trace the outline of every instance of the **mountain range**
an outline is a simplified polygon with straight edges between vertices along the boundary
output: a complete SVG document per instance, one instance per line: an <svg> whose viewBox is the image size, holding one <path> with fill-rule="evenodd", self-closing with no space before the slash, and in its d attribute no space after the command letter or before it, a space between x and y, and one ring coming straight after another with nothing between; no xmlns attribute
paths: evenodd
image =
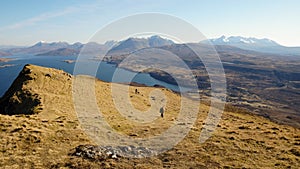
<svg viewBox="0 0 300 169"><path fill-rule="evenodd" d="M73 44L69 44L66 42L55 42L49 43L41 41L29 47L15 48L10 48L0 49L0 56L18 55L31 54L41 56L77 56L84 47L85 54L96 54L104 52L109 50L108 54L116 54L125 53L143 48L151 47L155 47L169 45L174 44L174 42L168 39L161 38L160 36L152 36L148 38L129 38L125 40L117 42L118 41L108 41L104 44L100 44L95 42L90 42L86 44L83 44L79 42ZM108 49L113 48L110 50Z"/></svg>
<svg viewBox="0 0 300 169"><path fill-rule="evenodd" d="M238 36L232 36L228 37L224 36L222 36L218 38L205 40L200 42L200 43L216 45L222 45L231 46L247 50L255 51L265 53L277 54L286 55L300 55L300 47L289 47L283 46L272 40L266 38L260 39L251 37L249 38Z"/></svg>
<svg viewBox="0 0 300 169"><path fill-rule="evenodd" d="M0 49L0 56L19 55L30 54L42 56L74 56L78 55L84 46L88 54L95 54L108 51L106 55L119 55L126 54L139 49L145 48L149 48L165 46L171 46L175 44L172 40L166 39L156 35L146 38L129 38L125 40L119 41L109 41L103 44L101 44L94 42L90 42L86 44L83 44L79 42L73 44L69 44L66 42L55 42L49 43L41 41L32 46L28 47L20 47L4 48ZM274 54L292 56L296 56L300 55L300 47L289 47L283 46L279 44L274 41L269 39L247 38L239 36L232 36L228 37L222 36L214 39L210 39L199 42L199 44L203 44L206 45L211 44L216 46L217 52L221 47L223 51L224 49L239 51L257 52L269 54Z"/></svg>

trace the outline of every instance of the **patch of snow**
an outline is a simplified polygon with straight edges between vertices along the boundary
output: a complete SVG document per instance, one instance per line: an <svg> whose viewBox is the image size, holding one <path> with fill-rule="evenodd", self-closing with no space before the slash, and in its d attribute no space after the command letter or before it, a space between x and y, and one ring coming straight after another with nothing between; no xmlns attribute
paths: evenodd
<svg viewBox="0 0 300 169"><path fill-rule="evenodd" d="M244 43L251 44L256 43L254 40L245 38L243 38L239 40Z"/></svg>
<svg viewBox="0 0 300 169"><path fill-rule="evenodd" d="M223 41L225 42L229 42L229 41L228 37L224 36Z"/></svg>
<svg viewBox="0 0 300 169"><path fill-rule="evenodd" d="M249 44L250 42L249 41L244 39L240 39L240 43L241 42Z"/></svg>

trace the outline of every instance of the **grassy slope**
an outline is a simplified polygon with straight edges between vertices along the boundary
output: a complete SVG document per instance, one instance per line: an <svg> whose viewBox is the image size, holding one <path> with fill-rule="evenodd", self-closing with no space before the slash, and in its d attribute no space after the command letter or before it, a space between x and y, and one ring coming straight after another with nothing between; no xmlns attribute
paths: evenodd
<svg viewBox="0 0 300 169"><path fill-rule="evenodd" d="M299 129L274 123L263 118L234 110L223 113L222 119L213 136L203 144L199 144L198 139L203 121L206 116L209 106L202 104L200 108L199 118L187 137L171 150L154 157L141 159L127 159L109 160L101 162L96 162L67 155L78 145L92 143L81 129L73 105L72 92L72 77L62 71L30 65L26 67L31 70L30 76L33 78L22 85L22 90L27 90L34 94L38 94L41 102L41 109L39 113L31 115L0 115L0 168L57 168L61 167L72 168L155 168L219 168L223 167L234 168L300 168L300 134ZM134 134L138 137L145 137L158 134L173 124L176 118L176 113L180 105L180 96L165 89L161 89L167 97L168 101L165 118L156 120L153 124L144 124L132 123L119 115L113 105L110 89L111 84L96 80L97 102L108 122L119 132L127 134ZM147 110L150 106L149 93L156 88L131 86L130 93L132 103L138 110ZM124 85L119 85L121 93ZM135 94L134 89L138 89L139 94ZM44 76L49 73L52 77Z"/></svg>

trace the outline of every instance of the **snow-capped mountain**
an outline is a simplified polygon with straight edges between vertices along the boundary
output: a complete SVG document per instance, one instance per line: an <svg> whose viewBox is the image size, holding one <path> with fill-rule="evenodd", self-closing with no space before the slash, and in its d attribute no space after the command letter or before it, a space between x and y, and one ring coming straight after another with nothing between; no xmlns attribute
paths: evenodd
<svg viewBox="0 0 300 169"><path fill-rule="evenodd" d="M147 38L134 38L132 37L127 39L123 41L118 42L108 53L110 54L114 54L127 53L140 49L144 48L153 47L167 46L168 45L174 44L175 43L171 40L163 38L159 36L155 35Z"/></svg>
<svg viewBox="0 0 300 169"><path fill-rule="evenodd" d="M4 49L0 49L0 56L19 55L25 54L36 55L46 55L48 56L53 55L66 56L75 55L79 54L82 48L85 47L85 51L89 51L89 55L109 50L108 55L119 55L128 53L144 48L149 48L167 46L171 46L175 44L172 40L166 39L159 36L152 36L147 38L142 38L132 37L122 41L108 41L104 44L99 44L95 42L90 42L86 44L83 44L79 42L73 44L69 44L66 42L53 42L49 43L41 41L29 47L20 47ZM237 51L244 50L259 52L264 53L277 54L295 56L300 57L300 47L286 47L279 44L272 40L264 38L264 39L253 38L253 37L248 38L240 36L232 36L228 37L222 36L214 39L208 39L199 43L206 44L210 44L217 45L216 49L228 49Z"/></svg>
<svg viewBox="0 0 300 169"><path fill-rule="evenodd" d="M224 36L221 36L221 37L213 39L209 39L210 42L215 45L232 45L234 46L239 45L243 46L244 45L263 46L280 46L279 44L272 40L266 38L262 39L255 38L251 37L248 38L239 36L232 36L228 37Z"/></svg>
<svg viewBox="0 0 300 169"><path fill-rule="evenodd" d="M287 47L283 46L272 40L266 38L260 39L252 37L246 38L247 37L237 36L232 36L228 37L224 36L220 36L222 37L211 39L206 40L199 42L201 43L217 45L227 45L236 47L247 50L251 50L259 52L270 53L282 54L295 55L300 55L300 48L298 47Z"/></svg>

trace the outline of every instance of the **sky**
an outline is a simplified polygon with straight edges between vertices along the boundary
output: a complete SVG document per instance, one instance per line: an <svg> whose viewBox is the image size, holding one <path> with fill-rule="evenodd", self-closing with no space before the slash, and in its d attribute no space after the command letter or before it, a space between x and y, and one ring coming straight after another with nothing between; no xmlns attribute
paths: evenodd
<svg viewBox="0 0 300 169"><path fill-rule="evenodd" d="M69 43L79 42L86 43L95 33L108 24L121 18L132 15L142 13L159 13L171 15L182 19L196 27L206 38L216 38L223 35L228 36L238 36L262 38L268 38L286 46L300 46L300 0L189 0L95 0L26 0L0 0L0 45L10 45L29 46L41 41L53 42L58 41L65 41Z"/></svg>

